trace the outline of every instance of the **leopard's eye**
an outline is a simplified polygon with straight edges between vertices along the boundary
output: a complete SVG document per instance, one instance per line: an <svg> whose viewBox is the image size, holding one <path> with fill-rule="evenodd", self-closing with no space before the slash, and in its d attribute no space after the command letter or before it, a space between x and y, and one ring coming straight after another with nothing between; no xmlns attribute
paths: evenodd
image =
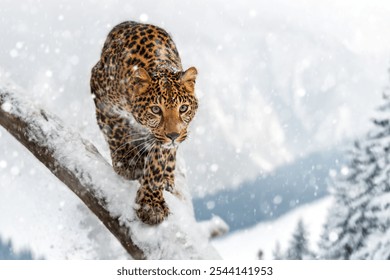
<svg viewBox="0 0 390 280"><path fill-rule="evenodd" d="M180 113L183 113L187 111L188 109L188 105L181 105L179 109Z"/></svg>
<svg viewBox="0 0 390 280"><path fill-rule="evenodd" d="M153 106L152 105L151 110L154 114L161 114L162 111L160 107L158 106Z"/></svg>

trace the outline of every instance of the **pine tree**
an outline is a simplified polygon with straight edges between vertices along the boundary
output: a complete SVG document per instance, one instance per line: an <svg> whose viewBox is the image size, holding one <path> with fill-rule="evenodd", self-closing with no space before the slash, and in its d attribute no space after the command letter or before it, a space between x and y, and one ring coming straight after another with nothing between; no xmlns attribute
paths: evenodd
<svg viewBox="0 0 390 280"><path fill-rule="evenodd" d="M15 252L14 247L11 241L9 239L7 242L3 241L1 237L0 238L0 260L29 260L33 259L31 252L27 250L23 250L19 252Z"/></svg>
<svg viewBox="0 0 390 280"><path fill-rule="evenodd" d="M335 201L329 213L319 246L321 253L321 258L330 259L370 259L374 258L385 259L389 258L390 240L389 236L390 230L390 197L389 193L390 171L389 153L390 147L390 100L385 97L385 103L378 111L378 115L373 121L374 127L363 140L356 141L349 154L349 165L334 182L331 191Z"/></svg>
<svg viewBox="0 0 390 280"><path fill-rule="evenodd" d="M376 116L373 121L375 127L368 135L367 140L370 144L372 152L375 155L377 167L380 171L378 175L374 178L373 183L375 187L372 193L372 196L366 207L366 219L365 223L367 227L366 237L364 245L352 254L351 258L356 259L390 259L390 170L390 101L389 97L385 95L385 103L379 109Z"/></svg>
<svg viewBox="0 0 390 280"><path fill-rule="evenodd" d="M374 178L378 175L380 170L377 165L375 155L372 153L370 145L363 141L360 142L356 141L354 146L350 151L350 162L347 168L344 169L344 173L337 178L332 189L335 200L335 204L331 208L322 242L319 247L323 249L323 257L327 259L349 259L352 253L363 245L363 241L367 233L366 207L372 196L372 193L375 187Z"/></svg>
<svg viewBox="0 0 390 280"><path fill-rule="evenodd" d="M309 249L308 244L308 234L303 223L302 219L300 219L297 224L297 226L293 234L292 239L286 253L286 259L293 260L298 260L311 259L314 257L313 256Z"/></svg>
<svg viewBox="0 0 390 280"><path fill-rule="evenodd" d="M285 259L285 257L281 250L280 245L280 244L277 240L275 247L275 248L272 253L273 253L273 259L276 260L281 260Z"/></svg>

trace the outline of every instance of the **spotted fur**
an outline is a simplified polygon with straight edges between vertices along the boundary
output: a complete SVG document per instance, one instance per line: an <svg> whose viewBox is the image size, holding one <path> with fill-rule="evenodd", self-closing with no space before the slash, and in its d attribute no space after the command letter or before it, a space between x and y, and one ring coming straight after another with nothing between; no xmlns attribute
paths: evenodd
<svg viewBox="0 0 390 280"><path fill-rule="evenodd" d="M183 72L179 55L174 42L166 31L156 26L131 22L123 22L112 29L106 40L98 63L93 67L90 84L96 108L97 122L109 145L114 170L122 176L130 180L140 180L140 185L136 199L138 217L147 224L157 224L164 220L169 213L163 194L164 189L176 194L174 175L177 145L186 139L188 126L195 114L198 104L194 91L195 79L198 71L193 67Z"/></svg>

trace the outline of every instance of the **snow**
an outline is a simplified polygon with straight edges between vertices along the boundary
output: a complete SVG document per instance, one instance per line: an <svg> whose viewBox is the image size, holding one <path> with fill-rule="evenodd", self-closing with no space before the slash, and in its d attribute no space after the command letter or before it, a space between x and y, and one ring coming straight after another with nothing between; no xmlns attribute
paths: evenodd
<svg viewBox="0 0 390 280"><path fill-rule="evenodd" d="M10 114L20 117L29 124L28 137L33 141L53 152L53 156L58 163L77 177L86 187L85 191L93 194L104 205L112 218L116 219L130 231L133 241L145 254L147 259L212 259L219 258L218 253L208 244L209 234L202 231L195 220L190 195L186 186L185 176L179 164L176 174L176 186L183 199L179 199L165 191L164 195L172 213L164 222L156 226L149 226L144 224L137 219L134 209L134 203L139 183L134 181L127 181L115 173L112 168L107 162L94 152L94 148L90 143L83 139L72 129L65 127L56 116L42 110L25 100L21 101L20 97L24 96L23 92L13 95L2 95L11 91L4 87L0 92L2 99L12 104ZM72 228L72 224L65 221L59 221L45 214L45 223L56 232L52 240L45 230L40 233L34 232L32 239L25 235L24 243L32 244L31 248L36 256L42 254L44 258L116 258L126 255L118 249L118 244L114 245L112 250L106 245L104 255L101 255L101 248L95 249L96 244L91 244L95 240L88 234L84 239L81 248L75 248L77 235L87 234L85 230L80 230L72 240L72 235L68 235ZM20 235L15 233L15 227L28 225L24 215L16 225L12 222L0 229L2 235L12 237L15 242L19 242ZM112 241L112 237L107 236L107 230L94 222L93 235L106 235L105 239ZM62 248L63 244L56 239L64 234L72 243L72 247ZM18 166L13 166L10 170L10 178L18 177L20 170ZM55 205L59 212L63 212L66 203L62 200ZM34 246L34 238L40 235L44 240L39 247ZM24 210L31 211L34 207L25 203ZM19 187L34 189L34 185L26 184ZM75 215L68 213L69 217L78 217L80 211L76 211ZM16 215L7 209L7 213L14 218ZM40 222L33 222L34 227L40 227ZM83 219L93 220L94 218L89 215ZM59 247L51 253L52 246ZM15 193L11 192L7 195L11 197ZM81 219L75 223L83 223ZM7 194L7 189L1 192ZM35 204L40 201L30 201ZM1 219L8 219L2 215Z"/></svg>
<svg viewBox="0 0 390 280"><path fill-rule="evenodd" d="M7 167L7 162L5 160L1 160L0 163L0 168L4 168L3 169Z"/></svg>
<svg viewBox="0 0 390 280"><path fill-rule="evenodd" d="M298 207L290 212L273 221L260 223L254 227L239 231L226 236L212 242L221 255L224 260L253 260L257 259L259 250L263 250L263 259L273 259L273 252L279 242L280 250L285 251L292 236L294 230L299 220L302 219L307 228L309 235L309 245L311 249L317 249L317 243L322 232L322 228L326 218L328 209L332 204L332 197L326 197L315 202Z"/></svg>
<svg viewBox="0 0 390 280"><path fill-rule="evenodd" d="M6 112L10 112L12 108L12 107L11 103L7 102L5 102L1 105L1 109Z"/></svg>
<svg viewBox="0 0 390 280"><path fill-rule="evenodd" d="M204 232L207 232L210 236L214 237L221 236L228 232L229 231L229 227L224 220L217 216L215 216L210 219L211 220L201 222L200 224Z"/></svg>
<svg viewBox="0 0 390 280"><path fill-rule="evenodd" d="M143 13L139 16L140 23L141 22L146 23L147 22L149 18L147 14Z"/></svg>
<svg viewBox="0 0 390 280"><path fill-rule="evenodd" d="M321 250L320 254L321 258L338 259L389 259L388 247L390 243L387 234L390 222L388 209L390 205L389 184L389 140L389 100L384 96L383 104L379 108L373 121L373 126L364 138L355 141L349 152L348 172L341 172L341 176L334 179L332 188L335 201L328 216L324 233L320 245Z"/></svg>
<svg viewBox="0 0 390 280"><path fill-rule="evenodd" d="M319 3L306 0L251 1L247 0L235 2L218 1L175 1L156 3L150 0L140 2L134 0L124 1L116 0L100 5L88 0L78 1L74 0L36 3L26 2L20 5L10 0L1 2L0 17L5 28L0 30L2 69L26 90L31 100L38 100L87 137L101 150L105 144L96 125L89 89L90 68L97 62L106 35L115 24L125 20L138 20L162 26L172 35L180 53L184 68L194 65L199 71L196 90L200 100L199 111L192 125L190 137L183 143L182 154L189 166L188 176L193 194L212 193L224 188L230 188L305 154L338 144L367 130L369 113L379 102L382 89L386 82L390 39L386 36L390 23L387 13L390 9L389 3L378 1L343 1L331 0ZM218 171L210 173L207 168L195 171L199 163L218 164ZM48 69L53 74L46 77Z"/></svg>
<svg viewBox="0 0 390 280"><path fill-rule="evenodd" d="M89 0L66 0L17 3L11 0L3 0L0 6L0 20L4 28L0 29L1 50L0 81L11 78L27 90L23 92L25 97L57 114L65 123L90 140L107 159L108 152L104 139L97 126L89 86L90 69L98 59L107 33L116 24L125 20L136 20L155 24L165 28L174 37L185 68L194 65L199 71L197 86L200 108L191 128L192 133L178 152L188 163L187 174L191 195L200 196L235 187L298 157L339 144L365 132L368 127L372 109L379 104L382 90L387 81L390 41L387 35L390 25L390 5L388 1L372 0L330 0L326 1L296 0L254 1L246 0L233 2L200 0L160 1L114 0L101 5ZM0 191L0 235L11 238L19 249L25 246L31 247L36 256L51 258L127 258L126 253L71 192L0 127ZM116 186L109 195L118 191L130 201L135 195ZM177 222L181 217L173 215L165 225ZM282 193L271 201L277 204L285 197ZM11 103L4 103L2 109L12 111ZM174 235L181 239L184 233L177 230ZM154 232L141 227L140 231L146 234ZM252 258L256 256L253 248L248 248ZM73 140L65 134L64 141ZM173 197L170 203L176 205Z"/></svg>

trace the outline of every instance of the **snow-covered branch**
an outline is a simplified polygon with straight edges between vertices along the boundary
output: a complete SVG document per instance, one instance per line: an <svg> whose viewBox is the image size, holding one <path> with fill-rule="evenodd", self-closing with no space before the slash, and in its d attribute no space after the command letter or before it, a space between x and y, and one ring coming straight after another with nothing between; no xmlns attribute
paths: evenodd
<svg viewBox="0 0 390 280"><path fill-rule="evenodd" d="M220 258L217 251L208 243L210 231L206 230L195 221L191 200L186 185L184 173L178 167L176 183L186 199L180 200L168 193L164 194L172 213L167 220L157 226L149 226L144 224L137 219L133 208L136 192L139 186L137 182L126 180L116 174L109 163L104 159L91 142L82 138L74 129L68 127L55 115L35 106L22 98L23 94L14 89L0 88L0 124L31 152L38 159L60 180L80 198L85 204L103 223L119 241L129 254L135 259L211 259Z"/></svg>

